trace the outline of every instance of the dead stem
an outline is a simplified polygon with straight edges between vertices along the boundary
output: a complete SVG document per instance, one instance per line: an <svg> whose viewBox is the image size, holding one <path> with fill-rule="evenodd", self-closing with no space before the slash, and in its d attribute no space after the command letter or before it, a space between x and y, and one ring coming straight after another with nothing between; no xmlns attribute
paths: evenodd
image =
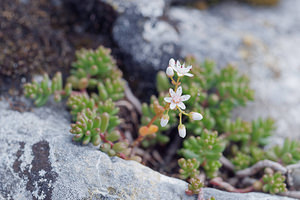
<svg viewBox="0 0 300 200"><path fill-rule="evenodd" d="M276 162L269 160L263 160L258 162L252 166L243 170L237 171L236 174L239 177L243 177L250 176L255 174L259 171L265 168L271 168L282 173L282 174L286 174L287 172L287 168Z"/></svg>
<svg viewBox="0 0 300 200"><path fill-rule="evenodd" d="M235 171L235 167L234 166L231 162L231 161L226 158L227 157L222 156L220 159L220 161L224 167L232 171Z"/></svg>
<svg viewBox="0 0 300 200"><path fill-rule="evenodd" d="M216 177L210 180L210 184L211 184L218 187L218 188L223 189L229 192L244 193L250 192L254 190L253 186L248 187L241 189L236 188L228 183L224 181L223 180L221 177Z"/></svg>

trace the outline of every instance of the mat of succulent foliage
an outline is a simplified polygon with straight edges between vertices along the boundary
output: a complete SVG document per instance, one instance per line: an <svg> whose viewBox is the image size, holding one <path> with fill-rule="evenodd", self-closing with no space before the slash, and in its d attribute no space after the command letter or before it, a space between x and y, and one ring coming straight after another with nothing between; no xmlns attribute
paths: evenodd
<svg viewBox="0 0 300 200"><path fill-rule="evenodd" d="M214 68L214 63L209 61L199 64L191 57L186 59L187 67L171 59L166 72L159 72L157 76L157 83L158 96L152 96L150 104L143 103L140 107L123 80L122 75L108 49L101 47L95 50L82 49L76 53L76 60L72 65L71 74L63 87L61 74L57 73L51 81L46 74L40 83L34 82L25 84L25 95L33 100L37 107L44 105L52 94L55 101L59 101L63 98L67 98L67 104L73 118L70 132L74 135L73 140L84 145L91 143L96 146L100 145L100 150L110 155L141 162L163 173L187 180L190 184L186 192L188 194L198 194L201 200L202 186L211 186L233 192L265 191L274 194L280 193L291 196L293 187L292 182L288 180L290 166L300 161L300 142L286 140L283 147L276 146L268 150L263 149L275 128L273 119L258 119L250 122L240 119L232 120L231 111L238 106L243 106L254 97L254 91L250 89L248 77L240 75L235 67L228 66L218 71ZM142 124L138 123L140 116ZM289 189L289 193L284 193Z"/></svg>

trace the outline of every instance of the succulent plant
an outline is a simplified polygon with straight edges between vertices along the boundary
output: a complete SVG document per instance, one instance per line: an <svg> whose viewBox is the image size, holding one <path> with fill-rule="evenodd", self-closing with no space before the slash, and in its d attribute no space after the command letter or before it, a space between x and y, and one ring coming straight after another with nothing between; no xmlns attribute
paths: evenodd
<svg viewBox="0 0 300 200"><path fill-rule="evenodd" d="M235 169L239 170L247 168L249 165L250 167L251 161L251 157L248 155L241 152L238 152L236 156L231 160L234 165L235 165Z"/></svg>
<svg viewBox="0 0 300 200"><path fill-rule="evenodd" d="M150 105L149 105L145 103L142 104L142 115L141 124L143 125L147 125L158 112L161 112L158 110L164 110L163 106L163 98L158 99L154 96L151 97ZM169 137L163 134L162 135L162 131L165 131L171 128L171 125L167 125L164 127L160 127L160 123L157 119L153 124L159 127L159 129L156 133L155 135L150 135L143 140L142 143L143 147L147 148L148 147L154 145L158 143L162 145L168 143L170 139L169 138ZM169 124L175 123L176 117L175 112L169 112L170 118L170 122Z"/></svg>
<svg viewBox="0 0 300 200"><path fill-rule="evenodd" d="M188 189L187 188L186 192L188 195L199 194L204 186L204 184L200 179L196 178L192 178L189 180Z"/></svg>
<svg viewBox="0 0 300 200"><path fill-rule="evenodd" d="M180 155L181 155L187 159L192 159L194 158L203 166L206 173L210 178L215 177L216 173L221 166L221 164L219 160L225 147L225 145L222 140L219 139L218 136L217 132L207 131L209 130L204 130L200 138L200 136L196 137L192 136L184 141L183 146L183 148L179 151Z"/></svg>
<svg viewBox="0 0 300 200"><path fill-rule="evenodd" d="M111 99L114 101L116 101L123 98L124 96L124 81L121 79L116 77L115 79L106 78L103 82L99 82L97 86L98 91L99 95L96 96L95 94L93 95L96 100L100 101L104 101L110 99Z"/></svg>
<svg viewBox="0 0 300 200"><path fill-rule="evenodd" d="M25 91L24 92L25 96L34 100L35 105L39 107L45 104L48 100L50 96L50 95L54 94L54 100L58 102L63 98L61 97L66 97L70 95L72 90L72 88L71 84L67 84L63 90L62 76L60 72L59 72L57 73L56 73L51 82L49 79L49 76L46 74L44 74L43 79L40 84L39 82L38 84L35 80L31 83L26 83L24 86Z"/></svg>
<svg viewBox="0 0 300 200"><path fill-rule="evenodd" d="M186 159L182 158L178 160L178 164L180 168L179 172L182 179L194 178L198 176L199 174L199 172L200 162L195 159L196 158L190 159Z"/></svg>
<svg viewBox="0 0 300 200"><path fill-rule="evenodd" d="M276 174L265 174L262 179L263 183L263 191L266 192L273 194L281 193L282 192L286 192L287 190L285 182L284 184L286 177L279 172L274 173Z"/></svg>
<svg viewBox="0 0 300 200"><path fill-rule="evenodd" d="M109 115L108 113L104 113L100 116L93 110L86 108L78 114L76 123L72 124L71 123L71 128L70 132L75 135L73 138L73 140L78 142L82 142L82 144L86 145L91 142L92 144L96 146L100 144L101 139L100 137L100 133L104 133L107 129L109 122Z"/></svg>
<svg viewBox="0 0 300 200"><path fill-rule="evenodd" d="M89 97L87 93L73 93L68 99L67 104L71 109L71 114L73 118L73 120L76 120L77 116L77 114L81 112L83 110L88 108L91 110L93 110L95 106L95 101Z"/></svg>
<svg viewBox="0 0 300 200"><path fill-rule="evenodd" d="M300 142L296 140L294 140L290 141L287 137L287 140L286 138L282 147L278 145L277 145L271 149L267 152L267 157L272 160L281 162L285 164L286 165L291 164L295 164L299 162L300 160Z"/></svg>
<svg viewBox="0 0 300 200"><path fill-rule="evenodd" d="M97 113L108 113L110 116L110 122L107 128L107 131L110 132L117 126L121 123L121 121L117 115L119 111L119 108L115 106L115 103L110 99L107 100L103 102L98 102L97 107L96 109Z"/></svg>
<svg viewBox="0 0 300 200"><path fill-rule="evenodd" d="M105 48L101 45L98 49L94 50L81 49L81 50L76 52L76 62L72 63L73 68L71 71L72 75L68 78L68 82L72 84L73 87L77 89L96 88L99 82L104 79L116 80L120 78L122 75L121 71L117 67L115 61L110 54L110 49ZM111 80L112 85L106 86L108 88L112 87L113 88L118 84ZM111 83L108 80L107 84Z"/></svg>

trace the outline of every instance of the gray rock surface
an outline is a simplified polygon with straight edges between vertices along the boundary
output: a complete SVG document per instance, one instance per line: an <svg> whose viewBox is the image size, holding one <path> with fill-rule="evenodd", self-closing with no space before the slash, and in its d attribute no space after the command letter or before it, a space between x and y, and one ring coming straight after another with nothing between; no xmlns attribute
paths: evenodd
<svg viewBox="0 0 300 200"><path fill-rule="evenodd" d="M256 100L245 108L237 109L235 115L247 120L270 116L276 120L278 129L275 136L272 140L274 145L282 143L282 137L300 138L300 116L300 94L299 90L300 80L300 61L299 57L300 51L300 1L292 0L282 0L277 6L269 7L255 7L235 1L226 1L206 10L199 10L182 6L177 6L166 9L170 1L163 2L159 0L151 1L134 0L130 1L114 0L102 0L115 6L121 14L115 24L113 33L115 40L123 51L128 54L126 66L131 66L128 71L132 72L134 78L142 79L146 84L145 89L154 88L154 75L157 70L165 68L170 57L181 58L191 54L196 56L199 61L206 59L213 59L219 67L224 67L229 63L236 66L250 77L252 87L256 92Z"/></svg>
<svg viewBox="0 0 300 200"><path fill-rule="evenodd" d="M69 115L60 106L53 106L33 109L33 112L27 112L21 113L17 111L10 110L7 102L0 101L0 199L10 200L47 199L58 200L101 199L114 200L118 199L125 200L167 200L196 199L196 196L190 197L186 196L184 192L187 186L185 182L180 180L162 175L144 166L133 161L125 161L121 159L109 157L92 146L81 146L71 141L71 134L69 134ZM236 200L240 199L247 200L269 200L290 199L281 197L268 195L259 193L241 194L234 194L207 188L205 188L204 193L206 198L213 196L218 200Z"/></svg>
<svg viewBox="0 0 300 200"><path fill-rule="evenodd" d="M183 7L175 7L170 10L168 14L171 19L177 21L179 31L179 45L182 46L182 56L193 54L200 60L209 59L213 59L219 67L224 67L227 63L231 63L236 66L250 77L252 87L256 92L256 99L254 103L249 104L246 109L237 110L236 115L241 116L246 120L254 119L260 116L264 117L271 116L277 121L277 136L282 137L300 138L300 119L299 115L300 111L300 94L299 90L300 80L300 61L299 57L300 53L300 1L290 0L282 0L278 6L272 7L252 7L246 4L234 2L225 2L205 11L200 11L195 9ZM283 141L280 138L278 142Z"/></svg>

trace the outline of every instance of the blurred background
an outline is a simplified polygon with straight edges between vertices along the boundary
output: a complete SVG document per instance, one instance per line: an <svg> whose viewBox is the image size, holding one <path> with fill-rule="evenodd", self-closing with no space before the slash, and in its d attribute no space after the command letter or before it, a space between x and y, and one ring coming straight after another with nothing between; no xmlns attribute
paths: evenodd
<svg viewBox="0 0 300 200"><path fill-rule="evenodd" d="M219 68L225 67L228 63L238 67L241 72L247 74L251 81L251 86L256 92L256 100L245 108L236 110L235 114L247 120L255 119L259 116L272 116L277 122L277 131L279 136L300 137L300 88L300 1L294 0L150 0L0 0L0 95L19 96L22 92L22 84L29 81L34 75L46 72L51 76L57 71L62 71L65 78L69 73L70 65L74 60L75 51L81 48L95 48L101 45L111 48L113 54L135 94L142 101L148 101L151 94L155 93L155 75L157 71L165 69L170 58L183 59L189 55L194 55L200 63L206 59L213 60Z"/></svg>

